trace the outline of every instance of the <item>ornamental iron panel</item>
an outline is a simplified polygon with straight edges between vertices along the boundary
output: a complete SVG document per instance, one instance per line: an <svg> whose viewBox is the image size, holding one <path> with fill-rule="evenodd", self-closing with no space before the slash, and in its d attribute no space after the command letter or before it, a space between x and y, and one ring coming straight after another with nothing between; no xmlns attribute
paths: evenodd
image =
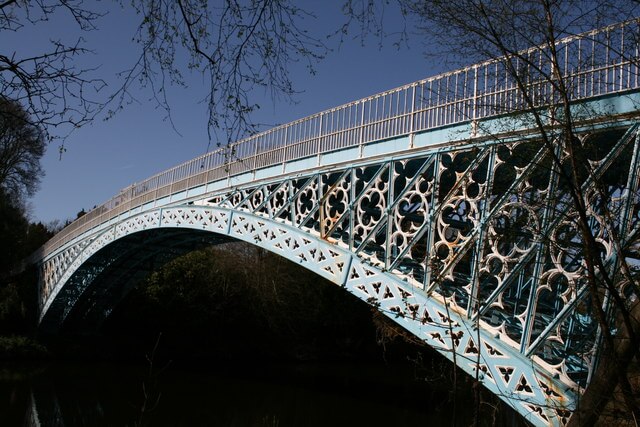
<svg viewBox="0 0 640 427"><path fill-rule="evenodd" d="M535 425L564 425L581 391L588 383L597 361L599 342L598 326L591 313L582 248L575 221L576 213L552 156L564 159L561 140L551 151L534 135L523 135L506 140L471 141L464 145L417 151L397 159L391 158L298 174L226 189L196 199L128 216L63 248L41 263L42 321L61 325L73 306L99 274L119 257L118 251L103 252L117 241L148 231L184 229L215 234L249 242L297 262L377 308L473 375ZM592 231L601 248L607 267L615 269L617 250L605 215L614 217L613 225L623 245L640 234L640 166L638 124L630 124L583 131L579 136L590 170L581 183Z"/></svg>

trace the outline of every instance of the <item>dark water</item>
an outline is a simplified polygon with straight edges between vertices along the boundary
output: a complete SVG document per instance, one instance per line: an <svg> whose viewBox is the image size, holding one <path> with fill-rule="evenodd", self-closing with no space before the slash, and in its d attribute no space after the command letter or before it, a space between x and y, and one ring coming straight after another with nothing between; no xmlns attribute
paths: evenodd
<svg viewBox="0 0 640 427"><path fill-rule="evenodd" d="M448 381L430 382L422 378L409 366L340 364L271 366L217 366L190 370L170 368L161 371L157 366L149 374L149 367L108 364L52 364L47 366L0 366L0 426L201 426L451 426L455 417L455 425L470 425L472 420L471 394L463 391L454 399L443 386ZM514 420L512 415L503 412L497 417L497 425L509 425ZM484 416L483 425L493 425L493 416Z"/></svg>

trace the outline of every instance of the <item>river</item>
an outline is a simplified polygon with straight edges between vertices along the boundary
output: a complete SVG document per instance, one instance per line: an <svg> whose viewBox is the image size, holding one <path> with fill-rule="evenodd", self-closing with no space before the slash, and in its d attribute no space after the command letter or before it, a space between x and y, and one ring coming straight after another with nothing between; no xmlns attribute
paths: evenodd
<svg viewBox="0 0 640 427"><path fill-rule="evenodd" d="M0 365L0 426L257 426L432 426L471 425L473 394L464 387L454 396L445 388L450 379L428 379L411 365L365 364L257 364L181 368L107 363L58 363L27 365L18 364ZM520 425L513 415L502 407L495 425ZM493 425L492 413L484 411L482 425Z"/></svg>

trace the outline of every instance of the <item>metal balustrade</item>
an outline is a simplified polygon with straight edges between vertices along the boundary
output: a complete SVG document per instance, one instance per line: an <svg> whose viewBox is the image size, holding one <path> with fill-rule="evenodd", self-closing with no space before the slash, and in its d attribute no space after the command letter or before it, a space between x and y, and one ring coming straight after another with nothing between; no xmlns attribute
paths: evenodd
<svg viewBox="0 0 640 427"><path fill-rule="evenodd" d="M39 256L45 256L85 232L129 210L178 192L231 176L294 160L386 139L519 111L532 107L525 100L510 69L517 70L520 81L524 82L534 107L556 104L553 79L546 78L552 73L548 47L537 46L508 58L494 59L419 81L330 109L257 134L191 160L124 189L109 200L68 225L43 246ZM560 70L573 101L638 89L640 21L633 20L559 40L556 45Z"/></svg>

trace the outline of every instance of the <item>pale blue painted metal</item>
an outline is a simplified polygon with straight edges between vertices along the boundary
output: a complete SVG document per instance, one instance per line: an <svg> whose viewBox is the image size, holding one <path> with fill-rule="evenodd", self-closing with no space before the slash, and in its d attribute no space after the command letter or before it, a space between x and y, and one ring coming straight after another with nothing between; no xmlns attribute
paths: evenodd
<svg viewBox="0 0 640 427"><path fill-rule="evenodd" d="M563 425L568 419L581 389L587 384L597 360L598 336L596 324L585 307L589 306L580 255L570 246L572 208L558 182L558 171L549 165L551 154L523 115L515 116L522 103L512 83L492 78L501 61L490 61L357 101L277 128L186 163L126 189L58 234L34 259L41 265L41 322L59 326L110 265L121 262L124 255L108 251L118 245L143 236L178 236L185 241L206 235L242 240L279 254L336 283L378 309L473 375L535 425ZM610 192L608 207L620 217L620 234L630 239L640 234L639 158L637 128L638 75L636 65L621 57L608 56L607 63L576 70L574 115L585 122L578 131L593 171L583 187L587 195L596 179ZM606 235L597 203L589 206L594 230L612 266L617 255ZM582 40L578 37L560 42L567 55ZM621 28L637 29L633 22L603 31L607 38ZM532 81L542 93L545 84ZM99 307L108 316L110 307Z"/></svg>

